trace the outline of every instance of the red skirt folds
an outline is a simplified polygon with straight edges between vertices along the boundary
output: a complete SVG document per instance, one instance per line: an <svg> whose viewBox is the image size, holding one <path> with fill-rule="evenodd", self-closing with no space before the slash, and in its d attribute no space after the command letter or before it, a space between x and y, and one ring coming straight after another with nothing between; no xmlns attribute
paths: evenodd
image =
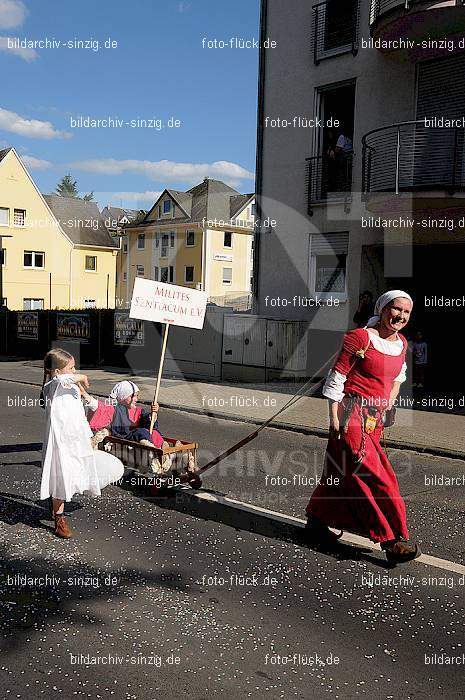
<svg viewBox="0 0 465 700"><path fill-rule="evenodd" d="M348 429L339 439L329 438L321 481L315 490L306 509L307 515L315 516L328 526L358 534L368 538L375 542L383 542L400 538L408 539L405 504L400 494L397 480L394 470L380 444L382 425L378 425L371 434L365 434L364 456L361 462L357 463L361 448L363 435L361 417L366 410L357 402L352 409L348 424ZM344 410L344 401L339 405L339 416L341 421Z"/></svg>

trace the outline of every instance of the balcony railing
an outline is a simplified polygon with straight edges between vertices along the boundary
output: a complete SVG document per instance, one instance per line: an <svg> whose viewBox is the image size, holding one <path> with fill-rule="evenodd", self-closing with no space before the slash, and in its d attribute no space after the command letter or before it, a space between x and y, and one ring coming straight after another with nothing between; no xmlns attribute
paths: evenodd
<svg viewBox="0 0 465 700"><path fill-rule="evenodd" d="M355 55L358 49L359 0L345 0L341 2L334 0L326 0L313 6L313 45L314 61L316 65L322 60L339 54L351 52Z"/></svg>
<svg viewBox="0 0 465 700"><path fill-rule="evenodd" d="M441 189L452 193L465 188L465 128L432 128L426 125L425 120L398 123L371 131L362 138L362 187L364 193L383 192L392 192L396 193L412 191Z"/></svg>
<svg viewBox="0 0 465 700"><path fill-rule="evenodd" d="M307 165L307 192L308 210L310 211L314 204L328 200L341 199L346 199L348 194L351 192L352 178L353 154L339 156L333 160L329 156L325 155L314 156L306 159Z"/></svg>
<svg viewBox="0 0 465 700"><path fill-rule="evenodd" d="M379 18L395 10L403 10L408 11L416 5L425 4L425 0L372 0L370 14L370 24L374 24ZM465 0L455 0L455 5L465 5Z"/></svg>

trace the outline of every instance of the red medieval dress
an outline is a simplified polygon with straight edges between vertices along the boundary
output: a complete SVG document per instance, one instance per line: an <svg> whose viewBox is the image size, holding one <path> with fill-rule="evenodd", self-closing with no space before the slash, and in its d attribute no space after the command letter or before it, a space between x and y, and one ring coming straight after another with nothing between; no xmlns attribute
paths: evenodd
<svg viewBox="0 0 465 700"><path fill-rule="evenodd" d="M399 334L398 340L393 342L382 339L365 329L356 329L345 334L343 347L323 390L324 395L339 401L339 419L341 423L346 422L347 432L341 431L340 437L329 437L321 482L316 488L306 509L307 515L313 515L328 526L362 535L377 543L400 539L408 539L405 504L400 494L396 475L380 443L383 426L381 422L383 412L388 406L393 381L402 381L405 370L406 339ZM367 433L364 428L367 412L376 419L374 430ZM331 383L336 378L342 388L339 399L332 394ZM357 352L366 350L364 357L357 356Z"/></svg>

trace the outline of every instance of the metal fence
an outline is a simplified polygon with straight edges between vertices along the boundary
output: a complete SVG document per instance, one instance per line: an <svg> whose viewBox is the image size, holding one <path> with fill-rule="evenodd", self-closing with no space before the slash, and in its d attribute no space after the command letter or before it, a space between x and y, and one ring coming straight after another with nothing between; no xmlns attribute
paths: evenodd
<svg viewBox="0 0 465 700"><path fill-rule="evenodd" d="M425 0L372 0L370 11L370 24L375 23L380 17L393 11L394 10L403 10L408 11L416 5L425 4ZM455 5L465 5L465 0L455 0Z"/></svg>
<svg viewBox="0 0 465 700"><path fill-rule="evenodd" d="M346 197L351 191L352 186L353 154L341 155L332 160L329 156L325 155L314 156L306 159L307 165L307 173L306 180L308 208L311 209L313 204L332 198L337 198Z"/></svg>
<svg viewBox="0 0 465 700"><path fill-rule="evenodd" d="M351 52L356 55L358 48L359 0L344 0L344 4L333 0L327 0L313 6L313 52L315 65L326 58L343 53Z"/></svg>
<svg viewBox="0 0 465 700"><path fill-rule="evenodd" d="M362 189L364 193L377 192L393 192L397 194L403 191L424 190L436 188L452 191L465 189L465 128L433 128L426 126L424 120L398 123L371 131L362 138Z"/></svg>

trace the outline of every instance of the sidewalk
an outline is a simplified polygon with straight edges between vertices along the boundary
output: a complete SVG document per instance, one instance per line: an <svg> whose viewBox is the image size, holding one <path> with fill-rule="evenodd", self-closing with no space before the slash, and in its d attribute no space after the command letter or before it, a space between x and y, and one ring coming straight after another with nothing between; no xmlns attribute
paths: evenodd
<svg viewBox="0 0 465 700"><path fill-rule="evenodd" d="M159 398L160 406L212 416L259 424L278 411L302 385L287 385L275 384L265 385L221 383L215 384L199 381L166 378L162 380ZM465 416L405 409L398 409L396 426L386 431L386 446L405 449L465 460ZM327 407L325 399L304 397L278 417L271 426L325 437L327 433ZM155 386L155 378L146 376L131 376L121 369L105 368L86 371L91 382L91 393L100 397L106 397L114 384L123 379L131 378L141 388L141 400L150 404ZM42 382L42 366L40 361L0 360L0 380L30 384L40 386Z"/></svg>

